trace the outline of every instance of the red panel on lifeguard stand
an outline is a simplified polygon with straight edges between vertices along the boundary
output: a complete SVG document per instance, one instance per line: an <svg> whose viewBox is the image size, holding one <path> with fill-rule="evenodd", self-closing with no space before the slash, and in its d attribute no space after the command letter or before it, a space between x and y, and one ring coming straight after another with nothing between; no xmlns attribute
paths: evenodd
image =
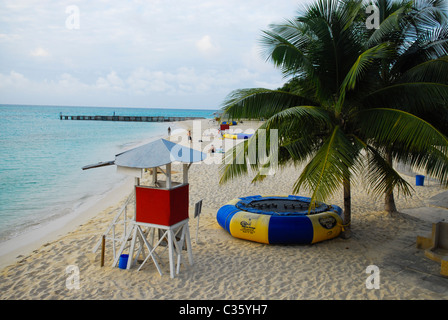
<svg viewBox="0 0 448 320"><path fill-rule="evenodd" d="M170 226L188 218L189 194L188 184L172 189L160 189L140 186L136 186L136 222L142 222Z"/></svg>
<svg viewBox="0 0 448 320"><path fill-rule="evenodd" d="M229 129L229 124L221 124L220 126L220 130L223 131Z"/></svg>

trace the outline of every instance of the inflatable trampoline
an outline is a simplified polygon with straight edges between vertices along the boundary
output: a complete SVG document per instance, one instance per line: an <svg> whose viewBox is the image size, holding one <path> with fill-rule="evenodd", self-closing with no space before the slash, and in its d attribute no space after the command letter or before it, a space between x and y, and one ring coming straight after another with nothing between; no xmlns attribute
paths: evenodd
<svg viewBox="0 0 448 320"><path fill-rule="evenodd" d="M256 195L234 199L219 209L217 213L217 220L221 227L237 238L268 244L310 244L334 238L338 236L342 230L343 212L341 208L337 206L320 203L308 214L310 198L291 195L287 196L264 196Z"/></svg>
<svg viewBox="0 0 448 320"><path fill-rule="evenodd" d="M225 124L230 125L237 125L237 122L235 121L224 121L220 124L227 125Z"/></svg>
<svg viewBox="0 0 448 320"><path fill-rule="evenodd" d="M223 138L234 139L249 139L253 134L238 133L236 134L223 134Z"/></svg>

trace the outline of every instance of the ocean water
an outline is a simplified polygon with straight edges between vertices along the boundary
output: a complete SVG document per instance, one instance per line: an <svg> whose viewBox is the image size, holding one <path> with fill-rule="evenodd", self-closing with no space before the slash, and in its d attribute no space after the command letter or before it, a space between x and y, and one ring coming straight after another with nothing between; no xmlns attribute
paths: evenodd
<svg viewBox="0 0 448 320"><path fill-rule="evenodd" d="M135 122L85 121L59 120L59 114L70 115L114 115L149 116L192 116L212 118L214 110L115 108L0 105L0 241L5 241L32 229L38 228L44 224L61 216L72 213L77 210L84 204L110 191L127 177L116 173L115 166L105 167L82 171L83 166L103 161L114 160L115 155L143 143L166 135L168 126L175 128L175 123Z"/></svg>

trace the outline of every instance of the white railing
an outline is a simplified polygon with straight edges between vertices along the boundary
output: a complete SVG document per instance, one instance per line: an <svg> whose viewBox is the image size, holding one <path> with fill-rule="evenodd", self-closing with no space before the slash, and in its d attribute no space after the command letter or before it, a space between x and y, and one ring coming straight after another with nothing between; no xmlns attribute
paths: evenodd
<svg viewBox="0 0 448 320"><path fill-rule="evenodd" d="M121 247L122 243L127 241L126 236L130 230L128 230L131 226L130 222L135 219L135 209L133 205L133 210L129 210L128 207L129 205L134 204L135 192L133 191L128 197L123 206L119 210L105 232L101 236L91 252L95 253L102 243L103 235L105 238L105 240L111 240L112 244L114 260L116 259L116 246L118 241L118 247Z"/></svg>

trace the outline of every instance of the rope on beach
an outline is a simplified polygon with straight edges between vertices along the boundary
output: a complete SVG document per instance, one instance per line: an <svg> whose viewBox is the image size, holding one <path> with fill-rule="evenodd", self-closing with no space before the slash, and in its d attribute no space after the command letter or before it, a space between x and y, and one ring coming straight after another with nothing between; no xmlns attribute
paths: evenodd
<svg viewBox="0 0 448 320"><path fill-rule="evenodd" d="M340 226L341 227L343 232L345 231L345 228L343 227L347 227L352 223L350 222L344 225L339 223L338 222L338 226Z"/></svg>

